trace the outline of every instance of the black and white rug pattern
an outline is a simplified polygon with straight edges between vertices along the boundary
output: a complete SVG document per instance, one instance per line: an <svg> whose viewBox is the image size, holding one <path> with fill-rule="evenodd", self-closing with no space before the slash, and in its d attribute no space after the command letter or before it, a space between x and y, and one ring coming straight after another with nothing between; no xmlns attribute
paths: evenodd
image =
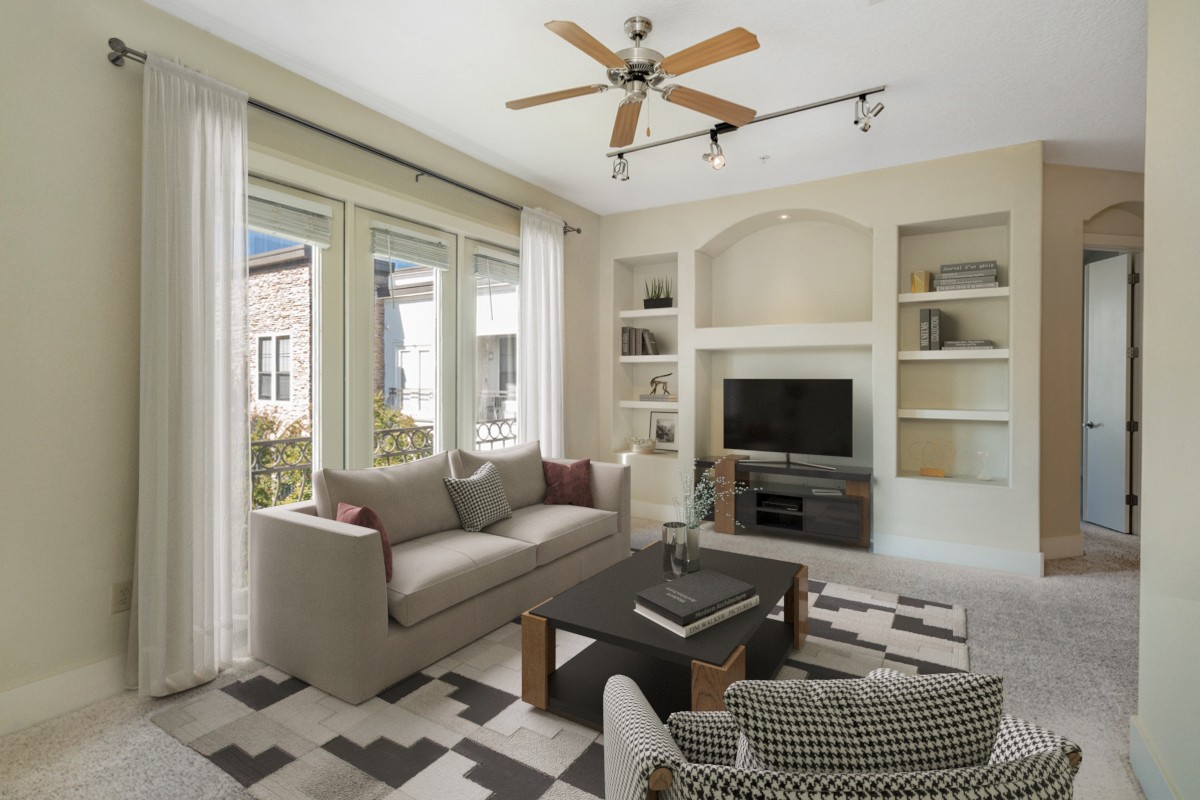
<svg viewBox="0 0 1200 800"><path fill-rule="evenodd" d="M595 731L531 707L520 700L520 626L507 625L355 707L268 666L238 682L208 691L152 718L156 724L243 783L251 797L273 800L587 800L603 796L603 737ZM791 652L778 679L861 677L881 665L912 674L968 670L965 611L959 607L810 579L809 636L803 648ZM590 640L559 631L556 638L558 663L580 652ZM782 618L782 605L772 615Z"/></svg>

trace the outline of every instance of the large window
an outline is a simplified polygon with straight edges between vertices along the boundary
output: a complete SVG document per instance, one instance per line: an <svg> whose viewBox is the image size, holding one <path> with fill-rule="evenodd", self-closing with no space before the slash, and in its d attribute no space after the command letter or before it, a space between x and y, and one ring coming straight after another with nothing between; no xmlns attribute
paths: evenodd
<svg viewBox="0 0 1200 800"><path fill-rule="evenodd" d="M474 423L473 446L477 449L494 449L510 445L516 442L517 384L517 349L520 272L518 254L510 250L471 241L470 246L474 300Z"/></svg>

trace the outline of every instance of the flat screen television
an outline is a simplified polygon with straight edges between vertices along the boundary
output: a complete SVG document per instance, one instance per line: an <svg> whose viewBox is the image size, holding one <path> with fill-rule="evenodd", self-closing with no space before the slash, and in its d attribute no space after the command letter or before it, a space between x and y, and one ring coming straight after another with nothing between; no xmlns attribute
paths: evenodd
<svg viewBox="0 0 1200 800"><path fill-rule="evenodd" d="M778 452L808 455L849 457L853 455L853 381L849 379L725 379L724 384L724 445L725 449Z"/></svg>

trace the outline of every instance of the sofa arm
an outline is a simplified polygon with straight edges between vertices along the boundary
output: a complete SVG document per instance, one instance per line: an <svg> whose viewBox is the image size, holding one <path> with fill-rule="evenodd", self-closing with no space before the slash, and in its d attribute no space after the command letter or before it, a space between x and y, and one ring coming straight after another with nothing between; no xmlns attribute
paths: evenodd
<svg viewBox="0 0 1200 800"><path fill-rule="evenodd" d="M1028 756L1047 751L1061 752L1068 758L1073 773L1077 772L1082 759L1081 748L1072 741L1025 721L1005 714L1002 718L997 738L988 764L999 764L1017 760Z"/></svg>
<svg viewBox="0 0 1200 800"><path fill-rule="evenodd" d="M615 675L607 681L603 698L603 712L605 800L647 800L648 790L661 791L670 787L674 775L685 763L683 755L633 680L623 675Z"/></svg>
<svg viewBox="0 0 1200 800"><path fill-rule="evenodd" d="M591 461L591 487L594 507L618 513L619 531L627 532L631 531L631 484L630 469L628 465Z"/></svg>
<svg viewBox="0 0 1200 800"><path fill-rule="evenodd" d="M378 531L315 516L307 504L295 504L298 510L288 506L252 511L249 544L251 655L306 681L319 684L342 699L355 703L365 699L359 686L361 671L375 660L371 654L385 641L389 625L384 568Z"/></svg>
<svg viewBox="0 0 1200 800"><path fill-rule="evenodd" d="M667 725L669 733L689 763L735 766L740 728L731 714L725 711L711 711L693 712L687 711L670 714Z"/></svg>

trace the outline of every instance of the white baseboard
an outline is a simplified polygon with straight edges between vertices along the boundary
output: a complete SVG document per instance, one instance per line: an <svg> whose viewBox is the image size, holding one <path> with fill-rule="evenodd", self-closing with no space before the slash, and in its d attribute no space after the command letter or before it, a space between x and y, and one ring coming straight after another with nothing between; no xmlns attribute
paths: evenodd
<svg viewBox="0 0 1200 800"><path fill-rule="evenodd" d="M15 732L87 706L125 691L125 675L126 657L122 655L0 693L0 736Z"/></svg>
<svg viewBox="0 0 1200 800"><path fill-rule="evenodd" d="M1043 557L1047 560L1051 560L1083 556L1084 552L1082 533L1062 536L1049 537L1041 539L1041 549Z"/></svg>
<svg viewBox="0 0 1200 800"><path fill-rule="evenodd" d="M1137 715L1130 717L1129 741L1130 745L1130 761L1136 777L1147 800L1182 800L1183 795L1174 790L1161 768L1147 739Z"/></svg>
<svg viewBox="0 0 1200 800"><path fill-rule="evenodd" d="M633 517L644 518L662 521L669 521L675 519L677 515L673 505L668 505L656 504L643 501L633 500L631 504L631 513Z"/></svg>
<svg viewBox="0 0 1200 800"><path fill-rule="evenodd" d="M943 541L875 533L872 538L872 552L879 554L897 556L935 562L982 568L1037 577L1043 576L1043 554Z"/></svg>

